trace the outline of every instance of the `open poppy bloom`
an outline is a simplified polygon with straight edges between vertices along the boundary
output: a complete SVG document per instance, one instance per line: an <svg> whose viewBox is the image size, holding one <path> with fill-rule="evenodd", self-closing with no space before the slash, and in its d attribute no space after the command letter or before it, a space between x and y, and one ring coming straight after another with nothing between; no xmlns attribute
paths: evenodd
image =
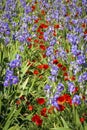
<svg viewBox="0 0 87 130"><path fill-rule="evenodd" d="M43 67L44 69L48 69L49 67L49 65L48 64L44 64Z"/></svg>
<svg viewBox="0 0 87 130"><path fill-rule="evenodd" d="M63 105L65 103L70 103L68 104L72 105L72 100L70 96L71 95L65 94L57 98L57 102L59 105Z"/></svg>
<svg viewBox="0 0 87 130"><path fill-rule="evenodd" d="M35 122L37 126L41 126L42 125L42 121L43 121L40 117L39 115L35 114L32 118L32 122Z"/></svg>
<svg viewBox="0 0 87 130"><path fill-rule="evenodd" d="M44 98L37 98L36 100L38 104L42 105L46 102Z"/></svg>
<svg viewBox="0 0 87 130"><path fill-rule="evenodd" d="M64 104L65 102L66 101L64 96L61 96L57 98L57 103L60 105Z"/></svg>

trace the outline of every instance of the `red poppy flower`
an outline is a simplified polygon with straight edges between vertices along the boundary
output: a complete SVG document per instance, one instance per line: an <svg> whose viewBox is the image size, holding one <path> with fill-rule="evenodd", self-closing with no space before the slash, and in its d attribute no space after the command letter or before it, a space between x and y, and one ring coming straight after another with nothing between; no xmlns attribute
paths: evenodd
<svg viewBox="0 0 87 130"><path fill-rule="evenodd" d="M64 66L62 69L62 71L66 71L67 68Z"/></svg>
<svg viewBox="0 0 87 130"><path fill-rule="evenodd" d="M33 106L32 105L28 105L28 110L31 111L33 110Z"/></svg>
<svg viewBox="0 0 87 130"><path fill-rule="evenodd" d="M43 67L44 69L48 69L49 67L49 65L48 64L44 64Z"/></svg>
<svg viewBox="0 0 87 130"><path fill-rule="evenodd" d="M65 103L65 101L66 101L64 96L61 96L57 98L57 103L61 105Z"/></svg>
<svg viewBox="0 0 87 130"><path fill-rule="evenodd" d="M47 108L42 108L41 112L40 112L42 116L47 117Z"/></svg>
<svg viewBox="0 0 87 130"><path fill-rule="evenodd" d="M32 38L28 37L27 40L29 42L31 42Z"/></svg>
<svg viewBox="0 0 87 130"><path fill-rule="evenodd" d="M87 33L87 28L84 32L85 36Z"/></svg>
<svg viewBox="0 0 87 130"><path fill-rule="evenodd" d="M46 102L44 98L37 98L36 100L38 104L42 105Z"/></svg>
<svg viewBox="0 0 87 130"><path fill-rule="evenodd" d="M65 94L63 95L65 99L66 104L67 103L69 103L69 105L72 105L72 100L70 96L71 95Z"/></svg>
<svg viewBox="0 0 87 130"><path fill-rule="evenodd" d="M39 73L39 71L38 70L34 70L33 74L36 75L40 74Z"/></svg>
<svg viewBox="0 0 87 130"><path fill-rule="evenodd" d="M53 28L57 28L57 29L61 27L57 24L53 26L55 27Z"/></svg>
<svg viewBox="0 0 87 130"><path fill-rule="evenodd" d="M43 35L39 35L38 37L39 39L43 39Z"/></svg>
<svg viewBox="0 0 87 130"><path fill-rule="evenodd" d="M35 5L32 5L31 7L33 12L36 8Z"/></svg>
<svg viewBox="0 0 87 130"><path fill-rule="evenodd" d="M81 117L80 120L81 123L84 123L85 119L84 117Z"/></svg>
<svg viewBox="0 0 87 130"><path fill-rule="evenodd" d="M59 68L62 68L63 65L60 63L57 65Z"/></svg>
<svg viewBox="0 0 87 130"><path fill-rule="evenodd" d="M40 116L36 114L37 115L35 115L32 117L32 121L36 123L37 126L41 126L42 125L42 121L43 121Z"/></svg>
<svg viewBox="0 0 87 130"><path fill-rule="evenodd" d="M68 76L68 73L66 72L64 72L63 76Z"/></svg>
<svg viewBox="0 0 87 130"><path fill-rule="evenodd" d="M45 45L40 45L40 49L42 50L46 50L46 49Z"/></svg>
<svg viewBox="0 0 87 130"><path fill-rule="evenodd" d="M43 64L39 65L36 67L39 69L43 69Z"/></svg>
<svg viewBox="0 0 87 130"><path fill-rule="evenodd" d="M34 43L38 43L39 41L40 40L36 39L35 38Z"/></svg>
<svg viewBox="0 0 87 130"><path fill-rule="evenodd" d="M57 64L58 62L57 58L56 60L55 58L53 61L53 64Z"/></svg>
<svg viewBox="0 0 87 130"><path fill-rule="evenodd" d="M44 28L48 28L48 25L44 24L41 24L40 27L41 28L46 29Z"/></svg>
<svg viewBox="0 0 87 130"><path fill-rule="evenodd" d="M40 34L41 35L43 35L45 33L41 31Z"/></svg>

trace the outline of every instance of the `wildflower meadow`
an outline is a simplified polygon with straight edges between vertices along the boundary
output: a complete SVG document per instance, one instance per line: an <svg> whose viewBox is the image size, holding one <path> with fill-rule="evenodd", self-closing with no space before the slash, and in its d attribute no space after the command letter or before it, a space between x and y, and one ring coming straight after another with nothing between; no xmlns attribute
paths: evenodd
<svg viewBox="0 0 87 130"><path fill-rule="evenodd" d="M87 130L87 0L0 0L0 130Z"/></svg>

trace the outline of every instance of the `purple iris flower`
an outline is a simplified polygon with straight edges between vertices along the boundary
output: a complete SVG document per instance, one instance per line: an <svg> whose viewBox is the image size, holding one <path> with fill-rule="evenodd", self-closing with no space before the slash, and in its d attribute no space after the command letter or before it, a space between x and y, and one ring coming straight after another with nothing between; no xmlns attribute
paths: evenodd
<svg viewBox="0 0 87 130"><path fill-rule="evenodd" d="M80 40L78 36L74 34L67 34L67 37L69 41L72 45L74 45L78 44Z"/></svg>
<svg viewBox="0 0 87 130"><path fill-rule="evenodd" d="M83 74L78 77L78 82L80 82L87 81L87 72L84 72Z"/></svg>
<svg viewBox="0 0 87 130"><path fill-rule="evenodd" d="M49 46L46 51L46 55L49 56L52 54L53 54L53 46Z"/></svg>
<svg viewBox="0 0 87 130"><path fill-rule="evenodd" d="M58 74L58 67L56 66L52 66L51 73L54 77L55 76Z"/></svg>
<svg viewBox="0 0 87 130"><path fill-rule="evenodd" d="M52 87L48 84L46 84L44 90L50 90L51 88Z"/></svg>
<svg viewBox="0 0 87 130"><path fill-rule="evenodd" d="M54 75L47 77L53 82L57 81L56 80L56 78Z"/></svg>
<svg viewBox="0 0 87 130"><path fill-rule="evenodd" d="M72 82L68 82L68 90L71 94L72 93L75 91L75 86Z"/></svg>
<svg viewBox="0 0 87 130"><path fill-rule="evenodd" d="M78 55L77 58L77 63L80 65L84 63L85 63L85 56L81 54L82 55Z"/></svg>
<svg viewBox="0 0 87 130"><path fill-rule="evenodd" d="M55 44L56 42L57 41L55 37L51 39L50 44L51 46Z"/></svg>
<svg viewBox="0 0 87 130"><path fill-rule="evenodd" d="M78 95L74 95L73 100L72 98L72 103L75 104L80 105L81 103L81 97Z"/></svg>
<svg viewBox="0 0 87 130"><path fill-rule="evenodd" d="M61 83L60 82L57 86L57 88L58 92L62 92L64 89L64 85Z"/></svg>

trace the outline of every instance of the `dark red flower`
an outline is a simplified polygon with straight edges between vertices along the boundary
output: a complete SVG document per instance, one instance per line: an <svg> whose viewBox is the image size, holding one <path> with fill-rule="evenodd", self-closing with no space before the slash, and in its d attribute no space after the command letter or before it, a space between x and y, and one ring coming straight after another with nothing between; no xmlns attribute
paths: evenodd
<svg viewBox="0 0 87 130"><path fill-rule="evenodd" d="M57 110L62 111L66 108L65 107L64 105L59 105L59 109Z"/></svg>
<svg viewBox="0 0 87 130"><path fill-rule="evenodd" d="M81 123L84 123L85 119L84 117L81 117L80 120Z"/></svg>
<svg viewBox="0 0 87 130"><path fill-rule="evenodd" d="M57 64L58 62L57 58L56 60L55 58L53 61L53 64Z"/></svg>
<svg viewBox="0 0 87 130"><path fill-rule="evenodd" d="M67 68L64 66L62 67L62 71L66 71Z"/></svg>
<svg viewBox="0 0 87 130"><path fill-rule="evenodd" d="M20 100L25 100L25 96L23 94L21 97L20 95Z"/></svg>
<svg viewBox="0 0 87 130"><path fill-rule="evenodd" d="M87 28L84 32L85 36L87 33Z"/></svg>
<svg viewBox="0 0 87 130"><path fill-rule="evenodd" d="M69 94L65 94L63 95L65 99L66 104L67 103L69 103L69 105L72 105L72 100L70 95Z"/></svg>
<svg viewBox="0 0 87 130"><path fill-rule="evenodd" d="M42 108L41 112L40 112L42 116L47 117L47 108Z"/></svg>
<svg viewBox="0 0 87 130"><path fill-rule="evenodd" d="M46 29L44 28L48 28L48 25L44 24L41 24L40 27L41 28Z"/></svg>
<svg viewBox="0 0 87 130"><path fill-rule="evenodd" d="M45 45L40 45L40 49L42 50L46 50L46 49Z"/></svg>
<svg viewBox="0 0 87 130"><path fill-rule="evenodd" d="M36 114L36 116L35 114L32 118L32 122L35 122L37 126L41 126L42 125L42 121L43 121L40 116Z"/></svg>
<svg viewBox="0 0 87 130"><path fill-rule="evenodd" d="M27 40L29 42L31 42L32 38L30 37L28 37Z"/></svg>
<svg viewBox="0 0 87 130"><path fill-rule="evenodd" d="M33 5L31 7L33 12L36 8L36 7L37 6Z"/></svg>
<svg viewBox="0 0 87 130"><path fill-rule="evenodd" d="M58 24L54 25L54 28L58 29L59 27L60 29L60 25Z"/></svg>
<svg viewBox="0 0 87 130"><path fill-rule="evenodd" d="M63 65L60 63L57 65L59 68L62 68Z"/></svg>
<svg viewBox="0 0 87 130"><path fill-rule="evenodd" d="M48 64L44 64L43 67L44 69L48 69L49 67L49 65Z"/></svg>
<svg viewBox="0 0 87 130"><path fill-rule="evenodd" d="M68 76L68 73L66 72L64 72L63 76Z"/></svg>
<svg viewBox="0 0 87 130"><path fill-rule="evenodd" d="M37 98L36 100L38 104L42 105L46 102L44 98Z"/></svg>
<svg viewBox="0 0 87 130"><path fill-rule="evenodd" d="M43 35L39 35L38 37L39 39L43 39Z"/></svg>

